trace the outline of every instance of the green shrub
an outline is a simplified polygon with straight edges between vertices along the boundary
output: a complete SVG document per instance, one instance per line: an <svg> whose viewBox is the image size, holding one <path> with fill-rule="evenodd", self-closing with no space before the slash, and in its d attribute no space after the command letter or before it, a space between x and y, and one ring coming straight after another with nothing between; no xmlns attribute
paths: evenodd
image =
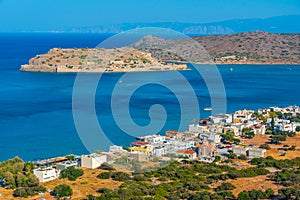
<svg viewBox="0 0 300 200"><path fill-rule="evenodd" d="M68 185L64 184L61 184L57 186L53 189L53 194L58 197L65 197L69 196L73 194L73 192L72 188Z"/></svg>
<svg viewBox="0 0 300 200"><path fill-rule="evenodd" d="M268 144L262 144L258 147L260 148L268 150L272 149L271 148Z"/></svg>
<svg viewBox="0 0 300 200"><path fill-rule="evenodd" d="M83 175L84 173L82 169L78 169L72 166L73 167L69 167L65 169L61 170L60 174L60 178L68 178L68 180L73 181L74 181L79 177Z"/></svg>
<svg viewBox="0 0 300 200"><path fill-rule="evenodd" d="M251 200L249 195L246 191L242 191L244 192L240 192L238 195L238 198L236 199L241 200Z"/></svg>
<svg viewBox="0 0 300 200"><path fill-rule="evenodd" d="M27 197L35 195L39 193L40 192L45 192L46 190L47 189L42 186L37 186L33 187L24 187L16 188L13 193L14 196L17 197L24 197L28 198Z"/></svg>
<svg viewBox="0 0 300 200"><path fill-rule="evenodd" d="M97 178L102 179L109 179L110 177L110 173L108 172L103 172L99 174L98 173Z"/></svg>
<svg viewBox="0 0 300 200"><path fill-rule="evenodd" d="M111 164L107 163L103 163L97 168L99 169L112 171L115 170L113 166Z"/></svg>
<svg viewBox="0 0 300 200"><path fill-rule="evenodd" d="M130 179L130 178L129 174L122 172L116 172L112 174L111 178L116 181L125 181Z"/></svg>
<svg viewBox="0 0 300 200"><path fill-rule="evenodd" d="M236 188L234 185L228 182L223 182L221 185L216 188L216 192L224 191L228 190L232 190Z"/></svg>

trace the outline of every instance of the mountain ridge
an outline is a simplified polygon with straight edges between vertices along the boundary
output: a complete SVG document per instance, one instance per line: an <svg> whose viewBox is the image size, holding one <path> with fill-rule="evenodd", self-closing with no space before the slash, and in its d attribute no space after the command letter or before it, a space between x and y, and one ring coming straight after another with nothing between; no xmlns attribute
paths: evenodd
<svg viewBox="0 0 300 200"><path fill-rule="evenodd" d="M128 23L114 24L104 25L85 27L76 27L69 29L65 29L57 30L62 32L99 33L118 33L132 29L138 28L149 27L155 27L172 29L179 32L186 34L193 35L203 35L226 34L230 34L244 32L249 32L259 30L274 33L300 33L300 15L285 15L283 16L276 16L268 18L237 19L221 21L218 22L200 23L169 22L142 23Z"/></svg>

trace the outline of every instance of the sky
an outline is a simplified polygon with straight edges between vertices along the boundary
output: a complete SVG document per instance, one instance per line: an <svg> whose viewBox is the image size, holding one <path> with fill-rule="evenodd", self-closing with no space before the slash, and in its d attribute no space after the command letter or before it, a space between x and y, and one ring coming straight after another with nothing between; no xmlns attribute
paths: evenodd
<svg viewBox="0 0 300 200"><path fill-rule="evenodd" d="M73 28L111 24L142 22L191 22L198 23L213 22L234 19L257 18L266 18L274 16L300 14L300 0L204 0L116 0L0 0L0 31L4 32L17 31L31 31L58 30L64 28Z"/></svg>

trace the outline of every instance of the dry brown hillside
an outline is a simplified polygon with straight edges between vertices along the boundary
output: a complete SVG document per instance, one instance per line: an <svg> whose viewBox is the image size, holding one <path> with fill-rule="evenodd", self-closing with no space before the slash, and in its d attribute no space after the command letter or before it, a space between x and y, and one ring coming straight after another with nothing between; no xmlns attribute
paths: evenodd
<svg viewBox="0 0 300 200"><path fill-rule="evenodd" d="M226 35L202 36L193 38L201 45L191 45L182 51L182 46L189 43L187 39L173 40L169 40L147 36L132 46L135 48L151 52L153 56L161 60L183 60L178 57L187 54L184 57L192 58L196 62L201 62L201 60L195 60L195 56L193 57L192 53L195 52L195 48L203 47L207 51L211 58L213 60L217 63L232 63L241 64L245 63L254 64L258 63L267 64L300 64L300 34L275 34L259 31L251 32ZM164 52L157 49L162 46L174 46L174 42L178 47L176 51L178 55L168 52ZM206 59L202 59L204 63Z"/></svg>

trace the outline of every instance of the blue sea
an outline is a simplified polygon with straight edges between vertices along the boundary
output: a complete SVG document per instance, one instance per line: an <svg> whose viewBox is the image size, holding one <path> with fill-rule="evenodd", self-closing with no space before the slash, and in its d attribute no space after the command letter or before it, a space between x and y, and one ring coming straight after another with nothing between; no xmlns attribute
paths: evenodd
<svg viewBox="0 0 300 200"><path fill-rule="evenodd" d="M0 160L5 160L17 155L27 161L69 154L79 154L88 153L86 146L82 141L74 122L72 110L72 100L73 88L76 78L76 74L33 73L19 71L20 65L28 63L28 60L38 54L46 53L50 48L57 47L67 48L78 47L94 47L111 35L105 34L73 34L51 33L0 33L0 40ZM119 127L121 125L130 130L130 124L127 123L128 119L122 119L123 113L128 111L133 122L141 126L147 126L152 121L148 111L152 105L162 105L167 113L166 119L158 117L154 120L161 120L165 122L158 133L163 134L167 130L171 129L175 130L180 128L179 124L186 126L196 119L208 117L211 113L203 111L204 107L211 106L211 95L220 91L209 91L205 81L202 76L198 74L196 70L192 70L179 72L183 79L177 79L172 72L141 72L130 75L135 79L128 83L123 78L123 73L111 73L102 75L101 79L97 88L95 98L95 110L99 124L109 140L118 145L128 146L135 138ZM240 109L256 109L271 106L277 106L300 105L300 67L295 65L219 65L217 67L221 75L226 93L226 98L219 98L216 102L225 103L225 109L228 113ZM143 85L130 97L129 107L117 106L120 115L117 123L113 116L111 105L113 89L117 85L130 86L134 80L139 82L154 77L154 83ZM186 83L190 83L199 104L200 116L189 116L189 109L193 114L194 108L188 108L184 113L180 108L180 98L189 98L187 88L183 87ZM117 93L117 104L123 105L122 99L125 99L127 90L124 86L121 92ZM172 87L178 88L177 92L155 83L161 80L171 83ZM100 141L95 140L93 148L106 150L106 146ZM94 74L87 74L85 78L92 81ZM206 70L210 70L209 66L200 66ZM85 126L90 126L88 119ZM215 77L210 77L213 81Z"/></svg>

